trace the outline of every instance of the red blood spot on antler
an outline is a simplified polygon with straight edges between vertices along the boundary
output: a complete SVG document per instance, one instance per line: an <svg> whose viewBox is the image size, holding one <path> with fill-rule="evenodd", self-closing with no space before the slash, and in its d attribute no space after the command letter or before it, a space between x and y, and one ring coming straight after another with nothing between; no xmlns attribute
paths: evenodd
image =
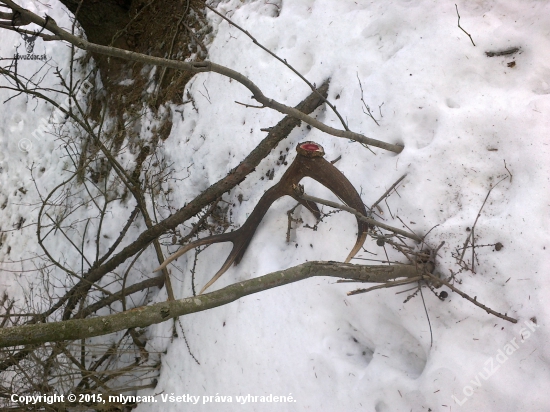
<svg viewBox="0 0 550 412"><path fill-rule="evenodd" d="M311 158L316 157L323 157L325 153L322 146L312 141L308 141L298 144L297 149L298 154Z"/></svg>
<svg viewBox="0 0 550 412"><path fill-rule="evenodd" d="M304 143L306 144L302 144L301 147L302 148L305 150L310 151L315 151L319 150L319 146L317 144L311 143Z"/></svg>

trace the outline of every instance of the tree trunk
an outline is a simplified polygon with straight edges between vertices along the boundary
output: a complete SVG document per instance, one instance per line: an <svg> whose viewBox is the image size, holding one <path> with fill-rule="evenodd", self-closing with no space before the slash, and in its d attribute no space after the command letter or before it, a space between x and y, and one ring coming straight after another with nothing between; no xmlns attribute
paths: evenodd
<svg viewBox="0 0 550 412"><path fill-rule="evenodd" d="M86 0L82 1L78 0L60 0L76 17L78 22L84 30L89 41L104 45L109 45L112 39L118 31L123 30L130 21L129 12L132 5L132 0ZM116 44L116 47L127 48L125 44ZM125 43L121 37L121 42Z"/></svg>

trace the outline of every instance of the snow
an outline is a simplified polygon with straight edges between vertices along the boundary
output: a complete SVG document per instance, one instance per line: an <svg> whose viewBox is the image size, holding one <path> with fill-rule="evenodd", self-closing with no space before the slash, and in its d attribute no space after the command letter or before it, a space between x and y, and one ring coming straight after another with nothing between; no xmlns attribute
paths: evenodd
<svg viewBox="0 0 550 412"><path fill-rule="evenodd" d="M498 253L493 246L477 248L476 273L461 272L459 288L490 308L518 319L516 325L490 315L445 288L451 296L442 302L426 288L423 293L433 332L433 346L421 296L403 303L408 293L394 293L408 288L382 289L355 296L345 296L355 286L335 283L334 279L315 278L249 296L222 307L180 318L188 345L181 335L171 341L171 322L149 327L148 348L165 352L157 388L139 391L139 395L165 394L201 396L196 405L162 401L140 404L138 411L194 410L199 411L547 411L550 404L549 294L550 248L549 131L550 122L549 3L537 1L459 1L460 25L472 36L475 46L457 26L455 3L424 0L379 2L337 0L245 1L220 2L217 9L256 37L262 45L286 60L317 86L330 76L329 96L352 130L373 138L406 146L399 155L374 148L375 155L356 143L302 127L294 130L252 174L225 198L232 206L232 223L241 225L264 192L279 180L286 168L276 164L281 150L293 159L297 142L312 140L324 146L328 161L342 156L336 165L358 189L366 205L371 205L404 173L407 177L382 208L386 223L402 228L398 216L418 234L430 233L426 241L432 248L445 241L438 258L438 270L446 276L459 269L453 253L462 246L491 187L498 182L484 206L475 229L477 245L504 245ZM201 73L187 85L198 112L189 104L172 107L173 130L161 150L183 179L168 183L174 191L173 205L180 206L223 177L266 136L259 128L274 126L284 115L265 109L247 108L234 102L255 104L246 88L217 74ZM0 204L8 203L0 215L0 226L12 249L8 257L4 240L0 253L3 287L13 296L22 296L25 276L6 272L24 270L24 264L11 262L42 254L33 227L12 231L20 216L36 216L37 195L28 168L46 167L41 183L53 188L63 176L62 144L51 137L33 141L27 154L17 144L52 112L45 105L20 97L5 103L0 120ZM286 244L287 212L296 202L286 197L276 202L265 216L241 263L227 271L211 290L312 260L343 260L355 242L355 218L342 212L330 216L314 231L300 225ZM269 97L293 107L309 94L309 88L292 72L256 46L244 34L209 12L215 35L208 59L245 74ZM200 253L195 277L200 288L218 271L231 246L218 243ZM171 268L176 298L191 296L190 276L195 254L191 251ZM68 48L58 43L36 43L59 62L68 57ZM236 396L292 396L293 402L237 402ZM308 194L333 200L337 197L310 179L302 181ZM3 31L0 55L12 54L21 37ZM319 120L335 128L343 128L335 114L324 107L315 112ZM382 249L369 239L360 258L386 259ZM359 77L365 98L380 126L362 112ZM501 51L517 46L520 51L514 55L487 57L485 51ZM70 261L80 260L69 248L55 251ZM117 204L112 209L124 222L129 211ZM312 226L315 219L299 207L297 215ZM68 26L68 17L54 8L54 18ZM30 76L40 62L19 65ZM140 271L153 270L154 259L140 263ZM216 402L216 396L232 396L232 402ZM275 171L273 180L262 179L272 167ZM167 300L162 289L152 301ZM12 94L0 89L2 102ZM44 80L56 84L51 72ZM391 259L403 258L390 251Z"/></svg>

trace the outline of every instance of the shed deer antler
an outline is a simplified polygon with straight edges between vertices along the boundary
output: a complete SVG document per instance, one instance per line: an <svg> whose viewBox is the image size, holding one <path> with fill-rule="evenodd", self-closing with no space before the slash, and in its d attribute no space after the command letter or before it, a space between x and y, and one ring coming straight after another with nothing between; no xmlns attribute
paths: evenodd
<svg viewBox="0 0 550 412"><path fill-rule="evenodd" d="M223 265L210 281L203 287L199 294L201 294L217 280L233 263L237 265L242 258L259 224L271 205L278 199L284 196L290 196L312 212L319 221L320 211L315 203L300 198L297 191L299 182L305 177L309 177L317 181L329 189L349 206L366 215L366 209L358 193L346 177L335 167L323 158L324 150L319 144L309 141L298 144L297 149L298 155L277 184L266 191L242 227L232 232L202 238L188 244L165 260L163 264L153 271L159 271L163 269L171 262L192 249L199 246L229 241L233 243L233 247L228 257ZM366 238L369 225L357 218L358 228L357 241L344 262L348 263L360 249Z"/></svg>

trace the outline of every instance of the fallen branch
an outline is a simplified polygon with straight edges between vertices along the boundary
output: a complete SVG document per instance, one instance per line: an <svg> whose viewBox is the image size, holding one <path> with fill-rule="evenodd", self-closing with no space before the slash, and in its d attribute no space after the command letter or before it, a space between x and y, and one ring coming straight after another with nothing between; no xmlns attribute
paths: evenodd
<svg viewBox="0 0 550 412"><path fill-rule="evenodd" d="M293 128L299 125L299 120L288 116L280 121L248 156L235 168L229 172L227 176L215 183L175 213L152 227L146 230L133 242L100 266L91 268L84 277L85 281L80 281L66 294L61 298L46 312L41 317L34 320L44 319L58 309L69 299L67 306L70 310L74 309L79 294L85 293L93 282L100 280L103 276L116 268L129 258L137 253L168 230L172 230L180 224L199 213L202 209L242 182L256 167L280 142L286 138ZM323 103L316 93L312 93L298 105L297 109L306 113L310 113ZM329 87L329 79L317 89L321 94L326 95Z"/></svg>
<svg viewBox="0 0 550 412"><path fill-rule="evenodd" d="M61 39L80 49L95 53L131 61L196 73L203 72L214 72L235 80L243 85L252 93L255 100L265 106L300 120L332 136L345 138L387 150L398 154L403 150L403 146L384 142L364 136L364 135L346 130L335 129L296 109L278 102L264 95L260 88L245 76L236 71L221 65L207 61L199 62L186 62L161 58L142 54L112 47L91 43L60 28L51 17L44 19L24 8L9 0L1 0L15 12L20 13L25 19L42 27L53 33Z"/></svg>
<svg viewBox="0 0 550 412"><path fill-rule="evenodd" d="M514 54L519 51L520 51L520 49L516 47L515 47L501 51L496 51L492 52L492 51L485 52L486 56L489 57L501 56Z"/></svg>
<svg viewBox="0 0 550 412"><path fill-rule="evenodd" d="M377 221L371 218L365 216L356 210L343 204L341 204L323 199L311 196L305 194L301 194L298 196L304 200L322 204L331 207L337 208L346 211L355 215L358 219L367 223L370 225L376 226L414 240L418 242L422 242L422 238L413 233L408 232L398 228L393 227Z"/></svg>
<svg viewBox="0 0 550 412"><path fill-rule="evenodd" d="M278 271L256 278L236 283L214 292L178 300L167 301L107 316L82 319L75 319L59 322L33 324L0 329L0 347L4 347L82 339L103 335L131 328L143 327L164 322L172 318L203 311L227 304L245 296L303 280L311 277L324 276L352 279L363 282L381 283L400 278L413 278L419 276L419 269L413 265L399 265L389 266L385 265L367 266L333 262L310 262L284 270Z"/></svg>

